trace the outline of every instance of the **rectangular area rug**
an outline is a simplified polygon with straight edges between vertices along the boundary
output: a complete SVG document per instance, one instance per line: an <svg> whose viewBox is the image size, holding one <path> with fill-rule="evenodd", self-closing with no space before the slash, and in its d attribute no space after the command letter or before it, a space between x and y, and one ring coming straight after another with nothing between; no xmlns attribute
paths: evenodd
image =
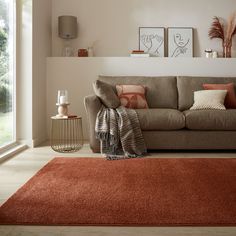
<svg viewBox="0 0 236 236"><path fill-rule="evenodd" d="M164 159L150 158L110 161L99 158L55 158L44 167L6 202L0 208L0 225L60 225L133 226L236 226L236 159Z"/></svg>

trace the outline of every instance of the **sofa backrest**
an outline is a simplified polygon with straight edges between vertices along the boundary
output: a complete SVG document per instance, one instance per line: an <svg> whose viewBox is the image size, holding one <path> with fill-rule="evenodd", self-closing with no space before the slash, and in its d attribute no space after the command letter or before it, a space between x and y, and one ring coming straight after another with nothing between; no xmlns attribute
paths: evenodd
<svg viewBox="0 0 236 236"><path fill-rule="evenodd" d="M177 78L178 98L178 109L182 111L187 110L193 105L194 101L194 91L203 90L203 86L201 86L205 83L216 84L223 84L233 82L236 88L236 77L198 77L182 76L178 76Z"/></svg>
<svg viewBox="0 0 236 236"><path fill-rule="evenodd" d="M112 85L115 92L116 92L116 90L115 85L119 85L124 84L129 85L145 85L146 87L146 98L150 109L151 108L164 108L177 109L178 107L178 101L177 82L176 77L153 77L133 76L99 76L99 80L100 80L107 83Z"/></svg>

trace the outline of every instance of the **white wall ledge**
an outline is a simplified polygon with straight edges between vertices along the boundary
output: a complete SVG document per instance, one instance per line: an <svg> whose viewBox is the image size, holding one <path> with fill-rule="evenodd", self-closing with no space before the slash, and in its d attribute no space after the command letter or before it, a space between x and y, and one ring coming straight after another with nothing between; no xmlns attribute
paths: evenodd
<svg viewBox="0 0 236 236"><path fill-rule="evenodd" d="M135 59L154 60L210 60L236 60L236 57L227 58L217 57L219 58L214 58L196 57L187 58L185 57L176 57L178 58L170 57L139 57L121 56L116 56L102 57L98 56L90 57L55 57L51 56L53 57L48 57L48 59L66 59L70 60L77 59L86 60L102 58L124 58Z"/></svg>

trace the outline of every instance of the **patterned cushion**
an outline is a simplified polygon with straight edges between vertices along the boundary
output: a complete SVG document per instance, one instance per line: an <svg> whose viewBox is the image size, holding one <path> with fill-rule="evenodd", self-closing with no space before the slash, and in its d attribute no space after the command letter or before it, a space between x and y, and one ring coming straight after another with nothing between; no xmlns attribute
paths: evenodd
<svg viewBox="0 0 236 236"><path fill-rule="evenodd" d="M224 102L227 92L227 90L200 90L202 91L198 91L194 92L194 103L190 110L197 110L212 109L225 110Z"/></svg>
<svg viewBox="0 0 236 236"><path fill-rule="evenodd" d="M203 84L203 88L207 90L226 90L228 91L225 99L225 106L226 108L230 108L235 109L236 107L236 98L234 86L234 83L229 83L227 84Z"/></svg>
<svg viewBox="0 0 236 236"><path fill-rule="evenodd" d="M145 96L145 87L141 85L116 85L116 87L117 93L121 103L121 105L127 108L138 109L143 109L148 108L148 105Z"/></svg>

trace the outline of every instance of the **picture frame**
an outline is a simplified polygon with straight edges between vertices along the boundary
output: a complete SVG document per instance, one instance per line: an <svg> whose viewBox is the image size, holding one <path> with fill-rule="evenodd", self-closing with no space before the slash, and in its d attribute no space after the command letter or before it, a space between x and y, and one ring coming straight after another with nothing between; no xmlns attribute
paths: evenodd
<svg viewBox="0 0 236 236"><path fill-rule="evenodd" d="M139 27L139 50L143 50L145 53L149 53L151 55L149 56L160 57L164 57L165 53L165 28L163 27Z"/></svg>
<svg viewBox="0 0 236 236"><path fill-rule="evenodd" d="M193 28L191 27L169 27L167 32L168 36L168 57L193 57Z"/></svg>

